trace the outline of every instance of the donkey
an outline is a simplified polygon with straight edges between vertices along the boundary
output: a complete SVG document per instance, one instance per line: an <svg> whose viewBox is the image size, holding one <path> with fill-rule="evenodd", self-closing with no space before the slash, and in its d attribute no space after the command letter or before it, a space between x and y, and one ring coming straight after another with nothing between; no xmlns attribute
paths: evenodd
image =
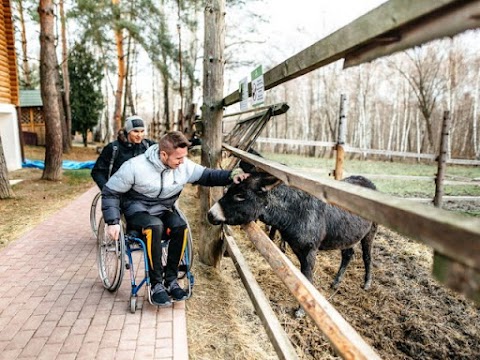
<svg viewBox="0 0 480 360"><path fill-rule="evenodd" d="M276 228L280 233L283 239L288 243L300 262L302 272L308 280L312 282L312 274L318 250L341 250L341 264L332 284L332 288L337 288L354 253L353 247L356 243L361 242L365 273L363 289L368 290L371 285L371 257L372 243L377 230L377 224L323 201L300 190L281 184L277 178L265 173L251 173L250 177L238 184L231 185L223 197L208 211L208 220L215 225L225 223L231 225L238 225L245 224L258 219L266 224ZM376 190L375 185L369 180L361 176L352 176L342 180L348 183L358 185Z"/></svg>

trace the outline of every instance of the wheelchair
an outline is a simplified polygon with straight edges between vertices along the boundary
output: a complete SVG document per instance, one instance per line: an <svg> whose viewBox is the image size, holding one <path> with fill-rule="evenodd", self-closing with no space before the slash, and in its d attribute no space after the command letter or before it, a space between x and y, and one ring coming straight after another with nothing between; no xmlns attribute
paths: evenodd
<svg viewBox="0 0 480 360"><path fill-rule="evenodd" d="M151 291L151 286L149 274L149 263L147 255L145 239L137 231L127 230L124 219L120 223L120 235L118 241L111 239L107 234L107 227L102 216L101 216L96 228L97 236L97 261L99 276L105 289L111 292L117 291L121 284L125 270L129 270L131 286L130 301L130 309L131 313L136 313L138 294L143 285L145 285L148 300L152 306ZM190 226L185 216L176 205L174 209L186 222L188 229L187 243L184 250L179 266L178 278L179 283L187 294L187 299L191 297L194 283L194 277L190 270L192 265L193 257L193 246ZM166 267L169 240L164 233L162 240L162 266ZM142 258L135 264L134 254L138 252ZM97 225L96 221L90 223ZM144 274L142 279L140 272Z"/></svg>

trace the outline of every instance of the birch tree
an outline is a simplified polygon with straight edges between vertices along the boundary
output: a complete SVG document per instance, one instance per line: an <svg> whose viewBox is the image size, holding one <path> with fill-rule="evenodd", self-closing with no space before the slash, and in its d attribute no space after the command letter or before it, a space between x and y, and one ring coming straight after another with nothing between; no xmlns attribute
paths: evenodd
<svg viewBox="0 0 480 360"><path fill-rule="evenodd" d="M403 62L401 66L396 63L393 63L397 71L407 80L417 99L419 110L423 116L426 132L426 136L423 137L420 152L424 153L430 149L436 152L436 145L434 133L434 120L432 116L439 97L443 89L443 80L440 74L443 56L436 51L431 45L425 45L424 47L411 50L404 53L407 61ZM408 63L409 67L404 67Z"/></svg>

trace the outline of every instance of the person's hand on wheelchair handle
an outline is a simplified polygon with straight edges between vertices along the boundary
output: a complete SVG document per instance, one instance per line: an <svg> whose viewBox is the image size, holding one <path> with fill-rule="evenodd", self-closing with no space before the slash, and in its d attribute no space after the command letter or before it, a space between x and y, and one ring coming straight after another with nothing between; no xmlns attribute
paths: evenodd
<svg viewBox="0 0 480 360"><path fill-rule="evenodd" d="M110 238L116 240L118 240L120 232L120 226L119 224L116 224L112 225L108 225L107 229L107 233Z"/></svg>

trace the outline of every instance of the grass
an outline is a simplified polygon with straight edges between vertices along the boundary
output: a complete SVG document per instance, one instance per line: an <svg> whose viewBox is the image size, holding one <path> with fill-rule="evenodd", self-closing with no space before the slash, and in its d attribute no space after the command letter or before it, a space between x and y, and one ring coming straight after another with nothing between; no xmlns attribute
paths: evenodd
<svg viewBox="0 0 480 360"><path fill-rule="evenodd" d="M45 220L49 215L62 208L69 202L93 186L95 182L90 178L90 169L72 170L63 170L62 181L51 181L41 180L43 170L31 168L25 168L9 173L9 180L23 180L11 187L16 197L10 199L0 200L0 211L2 218L0 225L0 248L6 246L39 223ZM63 159L68 160L80 161L95 160L98 156L93 148L74 147L69 154L64 154ZM33 160L44 160L45 147L25 146L25 158Z"/></svg>
<svg viewBox="0 0 480 360"><path fill-rule="evenodd" d="M404 163L385 161L346 159L345 164L344 171L346 175L358 174L369 175L413 176L434 177L437 172L437 164ZM371 177L380 191L396 196L405 197L433 197L435 193L435 185L434 180L427 179L423 180L408 181L404 179L378 179ZM282 163L291 167L298 168L309 171L314 170L318 171L320 176L328 176L328 174L335 166L335 159L323 158L313 158L297 155L291 155L267 153L264 156L269 159ZM468 166L448 165L446 172L446 180L472 181L474 179L480 179L480 167ZM446 184L444 187L445 195L452 196L480 196L480 182L472 182L472 184L464 185L465 184L454 185Z"/></svg>

